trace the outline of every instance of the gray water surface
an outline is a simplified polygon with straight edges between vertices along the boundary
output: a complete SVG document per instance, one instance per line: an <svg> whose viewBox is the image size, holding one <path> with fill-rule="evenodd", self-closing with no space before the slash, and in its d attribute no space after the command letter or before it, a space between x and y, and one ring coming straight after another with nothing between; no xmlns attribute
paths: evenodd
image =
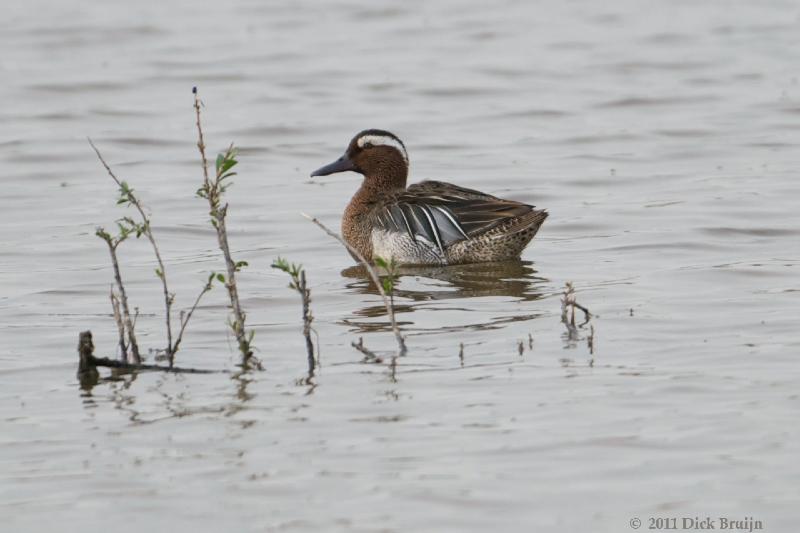
<svg viewBox="0 0 800 533"><path fill-rule="evenodd" d="M800 492L798 396L800 223L800 6L795 2L440 2L189 2L9 1L0 20L0 473L1 531L455 531L630 531L630 519L656 517L754 517L770 532L796 530ZM100 355L114 356L115 330L107 297L112 276L106 248L93 231L129 213L85 140L91 136L119 176L131 184L149 208L179 309L188 308L210 271L223 269L204 203L193 196L201 180L190 89L200 87L207 142L213 153L234 142L243 149L234 187L228 191L230 237L236 258L250 262L238 283L266 372L243 376L139 374L81 389L75 377L77 333L91 328ZM379 296L342 248L299 215L307 211L335 229L360 178L352 173L311 180L308 172L338 157L353 134L367 127L389 129L406 141L414 180L441 179L547 208L551 215L520 263L409 271L400 279L396 302L409 349L392 382L386 365L364 364L350 343L361 337L371 349L389 355L395 346ZM238 358L226 325L226 295L219 286L206 297L189 326L177 363L187 366L235 369ZM150 247L141 239L120 247L123 271L145 349L164 347L163 303ZM299 300L284 274L268 267L278 255L306 265L323 364L313 386L297 385L306 373ZM567 280L594 315L594 351L588 350L588 326L571 339L561 321L560 295Z"/></svg>

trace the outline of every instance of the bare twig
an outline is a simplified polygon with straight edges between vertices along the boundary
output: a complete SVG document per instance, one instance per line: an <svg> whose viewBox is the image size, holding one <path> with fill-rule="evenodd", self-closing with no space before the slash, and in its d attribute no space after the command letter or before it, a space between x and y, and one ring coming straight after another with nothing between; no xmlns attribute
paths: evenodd
<svg viewBox="0 0 800 533"><path fill-rule="evenodd" d="M595 334L594 325L590 323L593 317L589 310L577 302L573 285L571 282L566 282L565 287L561 301L562 307L561 319L567 329L566 338L567 346L574 347L576 341L580 340L580 335L579 330L584 328L589 323L590 330L589 335L586 337L587 345L590 355L594 355L594 336ZM583 311L585 320L576 326L575 319L575 308ZM593 365L593 358L589 366Z"/></svg>
<svg viewBox="0 0 800 533"><path fill-rule="evenodd" d="M153 235L149 216L145 212L143 206L127 183L119 179L114 173L90 138L86 138L110 176L120 188L121 196L119 203L127 203L134 206L138 211L142 221L141 225L137 225L131 221L132 225L136 226L147 238L151 244L158 264L157 275L161 281L165 305L167 342L166 352L171 367L174 363L174 356L178 346L172 345L171 310L175 295L169 292L165 267L160 252Z"/></svg>
<svg viewBox="0 0 800 533"><path fill-rule="evenodd" d="M378 274L374 267L369 263L359 251L348 243L340 236L328 228L316 218L304 213L301 214L319 227L330 236L338 241L354 255L365 268L378 290L381 296L391 322L391 326L397 341L400 356L404 356L407 352L405 341L396 322L394 309L388 297Z"/></svg>
<svg viewBox="0 0 800 533"><path fill-rule="evenodd" d="M118 329L121 358L124 362L128 362L127 346L125 340L125 329L121 314L119 300L114 291L113 284L110 289L110 299L112 304L113 314ZM133 326L135 329L135 324Z"/></svg>
<svg viewBox="0 0 800 533"><path fill-rule="evenodd" d="M194 303L188 312L186 313L181 312L180 320L181 326L173 347L173 354L178 351L185 330L193 313L199 304L200 301L203 296L212 289L213 286L214 272L209 277L206 284L196 298ZM170 359L170 366L172 366L172 359Z"/></svg>
<svg viewBox="0 0 800 533"><path fill-rule="evenodd" d="M581 325L585 325L590 321L592 316L589 310L577 302L574 289L572 282L566 282L561 302L562 304L562 322L569 324L575 327L575 308L579 309L584 313L585 319Z"/></svg>
<svg viewBox="0 0 800 533"><path fill-rule="evenodd" d="M127 330L128 342L134 363L141 363L141 359L135 335L134 326L130 314L127 296L122 280L116 250L119 245L128 235L124 232L119 237L114 238L102 228L98 228L96 234L107 243L112 263L116 283L123 314L123 320Z"/></svg>
<svg viewBox="0 0 800 533"><path fill-rule="evenodd" d="M460 366L463 367L464 365L464 345L462 341L459 346L459 354L458 354L460 362Z"/></svg>
<svg viewBox="0 0 800 533"><path fill-rule="evenodd" d="M379 364L383 362L383 358L378 355L374 352L368 349L363 343L363 338L359 337L358 343L354 342L351 342L351 346L365 355L363 362L371 362Z"/></svg>
<svg viewBox="0 0 800 533"><path fill-rule="evenodd" d="M216 162L216 174L213 180L209 177L208 162L205 151L206 147L201 123L200 100L195 86L193 90L198 138L197 146L201 156L204 180L203 185L198 191L198 195L206 199L209 204L211 220L217 234L219 247L223 254L227 272L227 279L221 276L220 280L224 283L229 295L233 314L233 320L230 324L238 343L239 349L242 355L242 365L246 370L252 366L260 367L260 362L254 357L251 345L254 331L247 332L245 326L246 315L243 310L239 298L235 275L240 268L246 266L246 262L234 262L231 255L226 228L226 218L228 205L221 205L222 196L227 186L223 181L236 174L229 170L237 164L236 157L237 151L232 144L224 154L218 156Z"/></svg>

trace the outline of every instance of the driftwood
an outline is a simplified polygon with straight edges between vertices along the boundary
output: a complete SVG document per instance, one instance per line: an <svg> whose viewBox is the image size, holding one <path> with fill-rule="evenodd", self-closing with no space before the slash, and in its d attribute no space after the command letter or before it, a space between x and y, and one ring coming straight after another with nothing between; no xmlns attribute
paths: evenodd
<svg viewBox="0 0 800 533"><path fill-rule="evenodd" d="M93 356L94 348L91 331L80 332L78 345L79 359L79 366L77 374L81 381L96 381L99 376L97 367L104 367L136 371L159 371L173 373L204 374L221 373L227 373L226 370L201 369L138 363L133 363L102 357Z"/></svg>

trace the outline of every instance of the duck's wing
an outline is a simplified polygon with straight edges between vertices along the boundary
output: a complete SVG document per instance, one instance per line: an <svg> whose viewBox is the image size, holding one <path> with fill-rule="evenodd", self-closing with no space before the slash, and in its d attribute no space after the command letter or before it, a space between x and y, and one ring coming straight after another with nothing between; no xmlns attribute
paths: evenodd
<svg viewBox="0 0 800 533"><path fill-rule="evenodd" d="M429 242L441 251L454 242L474 237L492 229L510 220L531 212L535 208L527 204L498 198L488 194L447 183L432 181L426 181L413 185L396 195L376 213L376 224L389 232L407 232L415 242L419 237Z"/></svg>

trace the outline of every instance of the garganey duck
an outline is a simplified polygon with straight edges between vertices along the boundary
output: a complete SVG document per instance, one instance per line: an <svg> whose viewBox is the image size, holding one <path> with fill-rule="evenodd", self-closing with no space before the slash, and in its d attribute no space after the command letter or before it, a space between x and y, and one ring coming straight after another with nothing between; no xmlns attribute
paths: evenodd
<svg viewBox="0 0 800 533"><path fill-rule="evenodd" d="M425 181L406 187L409 165L408 156L403 142L392 133L370 128L357 134L339 159L313 172L311 176L323 176L346 171L358 172L364 176L363 183L346 208L342 221L343 238L370 262L376 257L399 264L436 265L472 263L516 259L535 235L547 216L547 212L523 203L499 198L485 193L438 181Z"/></svg>

